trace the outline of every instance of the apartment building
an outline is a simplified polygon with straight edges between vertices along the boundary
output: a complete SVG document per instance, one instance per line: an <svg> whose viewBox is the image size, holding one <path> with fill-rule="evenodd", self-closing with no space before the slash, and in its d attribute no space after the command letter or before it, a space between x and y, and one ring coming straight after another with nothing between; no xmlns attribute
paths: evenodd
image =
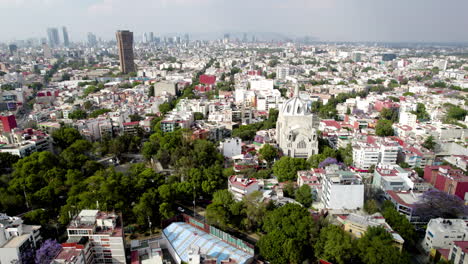
<svg viewBox="0 0 468 264"><path fill-rule="evenodd" d="M380 163L385 164L396 164L400 147L397 141L387 138L383 138L368 136L364 139L353 141L353 156L354 166L359 169L368 170L371 166L375 166Z"/></svg>
<svg viewBox="0 0 468 264"><path fill-rule="evenodd" d="M229 178L228 183L228 189L233 195L234 199L241 201L243 197L255 191L259 191L259 186L258 181L254 178L245 178L240 175L234 175Z"/></svg>
<svg viewBox="0 0 468 264"><path fill-rule="evenodd" d="M364 203L364 185L360 177L356 174L354 172L341 170L338 165L331 165L325 168L325 172L322 178L322 188L321 200L325 208L330 209L353 209L362 208Z"/></svg>
<svg viewBox="0 0 468 264"><path fill-rule="evenodd" d="M461 219L449 219L437 218L435 219L431 219L427 225L426 234L422 243L423 248L427 251L429 251L434 248L435 249L440 249L438 248L447 249L453 245L454 241L464 241L468 240L468 227L467 225L468 221Z"/></svg>
<svg viewBox="0 0 468 264"><path fill-rule="evenodd" d="M41 226L29 225L23 224L23 220L18 217L11 217L3 213L0 213L0 264L21 263L28 263L32 259L24 259L28 252L32 253L39 247L42 240L40 233Z"/></svg>
<svg viewBox="0 0 468 264"><path fill-rule="evenodd" d="M67 228L68 240L69 242L80 241L83 236L89 239L92 252L93 263L126 263L124 241L122 216L113 212L105 212L97 210L82 210L79 214L72 219L71 222Z"/></svg>

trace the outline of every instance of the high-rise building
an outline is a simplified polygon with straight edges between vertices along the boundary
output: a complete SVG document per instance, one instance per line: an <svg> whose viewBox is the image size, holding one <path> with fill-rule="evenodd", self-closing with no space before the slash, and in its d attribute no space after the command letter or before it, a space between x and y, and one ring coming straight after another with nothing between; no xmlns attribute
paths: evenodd
<svg viewBox="0 0 468 264"><path fill-rule="evenodd" d="M151 44L154 40L154 33L153 32L149 32L149 41Z"/></svg>
<svg viewBox="0 0 468 264"><path fill-rule="evenodd" d="M54 47L60 46L58 45L60 44L59 37L59 33L57 28L48 28L47 30L47 34L49 45L49 46Z"/></svg>
<svg viewBox="0 0 468 264"><path fill-rule="evenodd" d="M65 47L68 47L69 45L69 38L67 30L68 29L64 26L63 28L62 26L63 39L63 43Z"/></svg>
<svg viewBox="0 0 468 264"><path fill-rule="evenodd" d="M118 48L119 50L120 68L121 72L125 73L126 74L131 72L135 72L134 58L133 51L133 32L131 32L127 30L119 30L116 34Z"/></svg>
<svg viewBox="0 0 468 264"><path fill-rule="evenodd" d="M184 36L184 41L187 43L189 43L190 40L189 35L187 32Z"/></svg>
<svg viewBox="0 0 468 264"><path fill-rule="evenodd" d="M88 41L88 45L91 47L92 47L96 46L97 42L97 38L96 37L93 33L89 32L88 31L87 37Z"/></svg>
<svg viewBox="0 0 468 264"><path fill-rule="evenodd" d="M14 54L17 50L17 45L15 44L10 44L9 47L10 55L14 55Z"/></svg>

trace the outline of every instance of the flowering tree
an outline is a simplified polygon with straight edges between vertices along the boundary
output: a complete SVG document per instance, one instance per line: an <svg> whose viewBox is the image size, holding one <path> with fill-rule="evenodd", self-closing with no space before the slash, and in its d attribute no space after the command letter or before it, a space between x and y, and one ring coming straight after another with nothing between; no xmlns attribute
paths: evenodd
<svg viewBox="0 0 468 264"><path fill-rule="evenodd" d="M58 254L62 247L61 246L56 240L48 239L43 244L36 252L35 263L46 264L47 264L51 263L55 256Z"/></svg>
<svg viewBox="0 0 468 264"><path fill-rule="evenodd" d="M459 216L468 215L468 206L465 206L464 201L457 196L445 193L436 189L432 189L425 192L420 199L415 205L414 209L415 214L425 220L429 220L433 218L439 218L437 217L448 218L458 218Z"/></svg>
<svg viewBox="0 0 468 264"><path fill-rule="evenodd" d="M338 164L338 162L336 158L328 157L326 159L319 163L319 168L324 168L332 164Z"/></svg>

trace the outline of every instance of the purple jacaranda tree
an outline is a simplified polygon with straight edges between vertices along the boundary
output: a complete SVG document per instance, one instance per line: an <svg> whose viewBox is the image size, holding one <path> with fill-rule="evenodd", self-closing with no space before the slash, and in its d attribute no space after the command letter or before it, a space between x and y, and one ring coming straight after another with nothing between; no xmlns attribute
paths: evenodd
<svg viewBox="0 0 468 264"><path fill-rule="evenodd" d="M56 240L48 239L42 245L36 252L35 263L40 264L48 264L52 262L52 261L60 251L62 247Z"/></svg>
<svg viewBox="0 0 468 264"><path fill-rule="evenodd" d="M328 157L326 159L319 163L319 168L324 168L330 165L334 164L338 164L338 162L336 158Z"/></svg>
<svg viewBox="0 0 468 264"><path fill-rule="evenodd" d="M352 112L353 115L355 115L359 116L364 114L364 111L360 109L356 108L354 108Z"/></svg>
<svg viewBox="0 0 468 264"><path fill-rule="evenodd" d="M418 216L423 220L428 220L439 217L444 218L457 218L461 216L468 215L468 206L466 206L463 200L456 196L444 192L437 189L431 189L426 191L415 205L414 208L414 214Z"/></svg>

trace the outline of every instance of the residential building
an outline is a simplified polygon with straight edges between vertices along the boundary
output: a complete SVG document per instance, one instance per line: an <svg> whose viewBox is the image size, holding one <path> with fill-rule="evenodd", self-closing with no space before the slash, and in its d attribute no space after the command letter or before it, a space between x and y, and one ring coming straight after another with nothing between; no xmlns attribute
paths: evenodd
<svg viewBox="0 0 468 264"><path fill-rule="evenodd" d="M176 83L169 81L159 81L161 82L157 82L154 86L154 94L155 96L159 96L167 94L174 96L175 96L177 91L176 87Z"/></svg>
<svg viewBox="0 0 468 264"><path fill-rule="evenodd" d="M364 170L368 170L372 166L376 166L380 163L385 164L396 164L400 147L398 142L388 138L380 137L367 136L365 140L359 139L353 141L353 163L356 168Z"/></svg>
<svg viewBox="0 0 468 264"><path fill-rule="evenodd" d="M134 63L133 46L133 32L126 30L119 30L116 34L118 50L119 50L120 69L123 73L127 74L131 72L136 72Z"/></svg>
<svg viewBox="0 0 468 264"><path fill-rule="evenodd" d="M338 165L331 165L327 167L326 166L324 175L322 179L322 189L321 200L325 208L330 209L355 209L362 208L364 204L364 185L360 177L356 174L354 172L341 170Z"/></svg>
<svg viewBox="0 0 468 264"><path fill-rule="evenodd" d="M429 251L434 248L436 249L441 248L446 249L452 246L454 241L464 241L468 240L468 228L467 221L462 219L450 219L436 218L430 220L427 226L426 234L422 243L423 248L427 251Z"/></svg>
<svg viewBox="0 0 468 264"><path fill-rule="evenodd" d="M220 143L220 150L224 157L229 158L243 154L242 153L242 140L239 138L228 138L221 142Z"/></svg>
<svg viewBox="0 0 468 264"><path fill-rule="evenodd" d="M299 97L299 86L296 84L294 96L283 104L279 112L277 123L277 142L284 155L297 158L309 158L311 155L318 154L318 142L317 131L319 124L319 119L316 114L312 113L310 101L304 100Z"/></svg>
<svg viewBox="0 0 468 264"><path fill-rule="evenodd" d="M13 129L17 127L16 119L14 115L9 115L7 116L0 116L1 123L0 124L0 133L7 132L9 133Z"/></svg>
<svg viewBox="0 0 468 264"><path fill-rule="evenodd" d="M457 264L464 264L468 263L468 241L454 241L452 246L450 249L448 260L452 263Z"/></svg>
<svg viewBox="0 0 468 264"><path fill-rule="evenodd" d="M388 165L380 164L375 168L372 183L373 187L385 191L391 190L394 191L405 191L409 190L420 191L424 191L428 190L431 186L418 176L418 175L414 170L401 168L399 165Z"/></svg>
<svg viewBox="0 0 468 264"><path fill-rule="evenodd" d="M396 191L388 190L384 192L385 198L392 202L398 212L406 216L408 220L414 224L425 224L420 221L419 217L414 214L414 206L419 200L423 194L423 192L403 191Z"/></svg>
<svg viewBox="0 0 468 264"><path fill-rule="evenodd" d="M126 263L124 242L123 229L123 224L121 215L111 212L105 212L97 210L82 210L78 215L73 218L67 228L68 242L80 241L82 237L87 237L91 243L91 249L94 261L92 263Z"/></svg>
<svg viewBox="0 0 468 264"><path fill-rule="evenodd" d="M414 114L407 112L401 112L399 116L399 124L404 125L410 126L411 127L415 127L417 122L417 116Z"/></svg>
<svg viewBox="0 0 468 264"><path fill-rule="evenodd" d="M61 244L61 249L52 262L52 264L89 264L94 263L92 247L92 243L90 242L88 237L82 237L76 242L69 242Z"/></svg>
<svg viewBox="0 0 468 264"><path fill-rule="evenodd" d="M372 215L361 215L353 213L347 215L337 215L337 219L343 226L343 230L350 233L353 237L357 238L361 238L365 233L369 227L381 227L385 229L392 237L394 241L394 245L401 250L405 241L398 233L393 230L391 226L387 223L385 219L380 213L376 213Z"/></svg>
<svg viewBox="0 0 468 264"><path fill-rule="evenodd" d="M259 191L259 185L258 181L254 178L244 178L243 176L239 175L234 175L228 178L228 189L236 200L241 201L243 197L250 194L255 191Z"/></svg>
<svg viewBox="0 0 468 264"><path fill-rule="evenodd" d="M10 217L3 213L0 213L0 263L4 263L8 264L13 263L27 263L34 260L21 259L29 253L33 253L40 245L42 238L40 234L40 230L41 226L29 225L23 224L23 220L18 217Z"/></svg>
<svg viewBox="0 0 468 264"><path fill-rule="evenodd" d="M468 201L468 194L467 196L468 188L468 175L463 171L458 169L454 169L447 165L448 166L426 166L424 170L424 179L431 184L437 189L441 191L445 192L449 194L458 196L462 200Z"/></svg>

